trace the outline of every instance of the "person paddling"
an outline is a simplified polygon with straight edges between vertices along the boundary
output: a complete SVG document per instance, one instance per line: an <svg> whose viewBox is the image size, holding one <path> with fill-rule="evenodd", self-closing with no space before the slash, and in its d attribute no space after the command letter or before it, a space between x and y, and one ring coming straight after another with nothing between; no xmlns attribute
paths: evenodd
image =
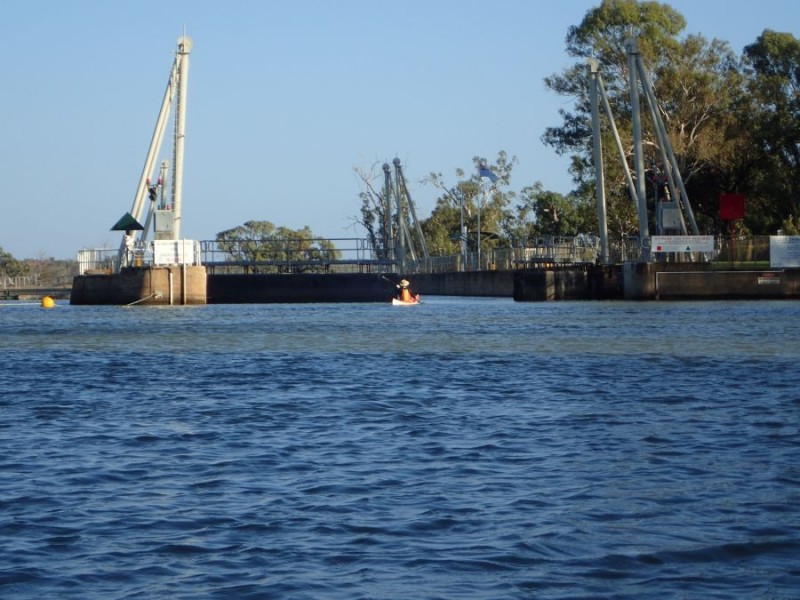
<svg viewBox="0 0 800 600"><path fill-rule="evenodd" d="M410 284L408 280L402 279L396 286L398 290L397 298L404 302L413 302L415 299L410 289Z"/></svg>

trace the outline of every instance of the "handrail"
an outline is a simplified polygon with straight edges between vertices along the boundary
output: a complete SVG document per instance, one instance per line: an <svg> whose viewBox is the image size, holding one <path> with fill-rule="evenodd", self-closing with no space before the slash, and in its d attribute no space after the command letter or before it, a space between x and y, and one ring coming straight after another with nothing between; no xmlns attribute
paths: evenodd
<svg viewBox="0 0 800 600"><path fill-rule="evenodd" d="M220 247L217 240L199 241L201 263L214 270L246 272L343 272L379 270L385 271L392 270L409 274L462 271L497 270L547 266L597 264L600 245L593 236L541 236L514 247L482 249L479 263L477 251L463 255L436 256L400 264L396 260L381 257L381 253L375 251L367 238L317 238L302 241L305 248L298 248L301 241L273 239L236 242L242 244L268 244L267 253L233 256ZM769 261L769 235L735 240L718 236L715 241L715 251L700 260L744 264L756 261ZM113 273L117 249L82 250L84 256L79 259L80 273ZM609 240L609 264L638 261L641 257L638 237ZM151 266L152 253L137 249L140 266ZM656 257L658 262L676 262L683 258L667 253ZM325 248L329 243L334 248Z"/></svg>

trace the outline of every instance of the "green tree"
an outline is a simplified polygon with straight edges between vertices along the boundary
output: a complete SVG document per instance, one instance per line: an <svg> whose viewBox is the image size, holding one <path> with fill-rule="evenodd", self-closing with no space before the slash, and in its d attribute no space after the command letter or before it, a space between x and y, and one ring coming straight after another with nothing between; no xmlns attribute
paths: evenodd
<svg viewBox="0 0 800 600"><path fill-rule="evenodd" d="M422 220L421 227L431 256L447 256L460 254L461 206L457 196L452 197L447 193L438 198L435 206L429 218Z"/></svg>
<svg viewBox="0 0 800 600"><path fill-rule="evenodd" d="M0 274L6 277L12 278L27 275L29 272L29 267L25 262L15 259L12 254L4 251L2 247L0 247Z"/></svg>
<svg viewBox="0 0 800 600"><path fill-rule="evenodd" d="M780 228L789 231L798 224L797 217L800 213L800 103L800 42L791 34L765 30L754 43L745 48L743 59L747 76L747 102L743 104L738 114L753 154L752 168L748 172L748 208L745 222L756 233L769 234Z"/></svg>
<svg viewBox="0 0 800 600"><path fill-rule="evenodd" d="M511 245L518 217L509 208L517 193L506 189L510 183L511 174L517 161L516 157L509 157L505 151L500 151L493 165L485 157L473 156L473 167L469 173L458 167L455 172L457 182L450 187L441 173L431 173L424 181L434 186L442 192L430 217L422 221L421 225L432 255L452 255L460 253L460 242L462 215L470 251L477 251L478 238L478 221L480 216L481 246L482 250ZM497 176L497 181L490 185L489 180L480 177L479 169L482 164Z"/></svg>
<svg viewBox="0 0 800 600"><path fill-rule="evenodd" d="M590 202L573 195L566 196L556 192L545 190L539 181L531 186L522 189L520 196L523 202L517 207L521 216L524 216L526 226L521 230L527 240L543 236L574 236L591 229L592 223L596 221L594 208Z"/></svg>
<svg viewBox="0 0 800 600"><path fill-rule="evenodd" d="M656 109L662 117L696 216L698 203L705 230L713 227L720 187L730 166L725 136L731 134L730 113L741 89L741 76L736 59L726 43L718 40L708 41L697 35L679 37L686 25L684 17L667 5L656 2L638 2L634 0L603 0L599 6L588 11L581 24L570 28L567 37L567 53L581 61L544 81L553 92L576 99L573 111L562 110L563 125L546 129L542 140L560 153L572 156L572 172L579 196L594 196L594 175L587 61L591 57L598 61L612 113L625 151L625 159L631 167L633 152L628 64L626 41L633 36L655 92L658 103ZM602 114L605 177L610 231L622 236L638 231L638 221L619 157L605 118ZM663 174L663 163L654 128L647 117L643 117L643 150L649 174L653 179ZM655 186L646 183L650 216L654 215ZM696 202L693 191L702 195ZM643 102L643 116L648 113Z"/></svg>
<svg viewBox="0 0 800 600"><path fill-rule="evenodd" d="M78 263L74 260L57 259L41 254L35 259L25 259L26 272L34 274L38 282L42 285L59 287L71 285L73 279L78 273Z"/></svg>
<svg viewBox="0 0 800 600"><path fill-rule="evenodd" d="M268 272L281 270L289 267L296 271L316 271L325 269L325 262L340 258L341 254L330 241L316 237L308 226L298 230L282 227L277 227L269 221L257 221L251 220L237 227L220 232L216 236L217 245L231 260L241 262L253 272Z"/></svg>

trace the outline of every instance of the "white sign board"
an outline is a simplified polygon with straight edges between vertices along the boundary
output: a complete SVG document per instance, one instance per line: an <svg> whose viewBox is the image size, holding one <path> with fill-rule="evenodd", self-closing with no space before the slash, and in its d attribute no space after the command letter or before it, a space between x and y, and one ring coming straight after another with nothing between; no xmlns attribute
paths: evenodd
<svg viewBox="0 0 800 600"><path fill-rule="evenodd" d="M195 242L192 240L153 240L153 261L155 265L166 265L195 264L195 259L194 252Z"/></svg>
<svg viewBox="0 0 800 600"><path fill-rule="evenodd" d="M651 249L655 252L714 252L714 236L651 236Z"/></svg>
<svg viewBox="0 0 800 600"><path fill-rule="evenodd" d="M770 266L774 268L800 268L800 236L770 236Z"/></svg>

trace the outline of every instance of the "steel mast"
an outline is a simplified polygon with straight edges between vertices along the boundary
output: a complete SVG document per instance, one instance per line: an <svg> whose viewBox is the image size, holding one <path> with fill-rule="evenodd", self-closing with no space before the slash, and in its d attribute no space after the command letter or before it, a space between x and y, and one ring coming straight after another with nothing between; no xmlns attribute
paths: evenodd
<svg viewBox="0 0 800 600"><path fill-rule="evenodd" d="M172 203L174 216L173 233L173 240L180 240L180 233L182 209L183 161L185 137L185 116L188 78L189 62L189 57L192 47L192 41L188 36L184 35L178 39L178 50L176 58L177 72L177 83L178 101L175 112L174 168L173 177Z"/></svg>

